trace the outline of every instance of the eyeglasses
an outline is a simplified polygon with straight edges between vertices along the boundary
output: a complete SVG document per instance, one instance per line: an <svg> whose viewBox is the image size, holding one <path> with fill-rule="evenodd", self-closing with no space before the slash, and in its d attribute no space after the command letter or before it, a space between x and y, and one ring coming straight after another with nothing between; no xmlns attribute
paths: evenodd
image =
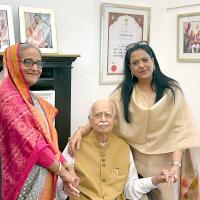
<svg viewBox="0 0 200 200"><path fill-rule="evenodd" d="M34 60L29 58L27 59L20 59L22 60L24 65L27 67L32 68L30 67L34 66L35 63L37 66L37 68L42 69L43 67L43 62L40 60L36 61L32 61Z"/></svg>
<svg viewBox="0 0 200 200"><path fill-rule="evenodd" d="M109 119L113 117L113 113L105 112L100 112L93 114L88 117L93 117L97 119L101 119L103 116L107 119Z"/></svg>
<svg viewBox="0 0 200 200"><path fill-rule="evenodd" d="M146 41L140 41L138 42L129 44L126 48L126 50L128 50L134 47L142 45L148 45L148 42Z"/></svg>

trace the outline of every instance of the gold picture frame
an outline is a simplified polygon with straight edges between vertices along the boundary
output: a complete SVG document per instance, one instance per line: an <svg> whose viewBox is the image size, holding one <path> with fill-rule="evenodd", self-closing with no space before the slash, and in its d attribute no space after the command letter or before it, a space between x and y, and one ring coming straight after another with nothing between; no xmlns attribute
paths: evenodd
<svg viewBox="0 0 200 200"><path fill-rule="evenodd" d="M53 9L47 9L39 8L27 7L19 6L20 31L21 41L22 42L28 42L34 45L40 49L42 53L57 53L57 45L56 32L55 17L55 13Z"/></svg>
<svg viewBox="0 0 200 200"><path fill-rule="evenodd" d="M196 13L191 13L179 14L177 17L177 61L182 62L200 62L200 12L194 12Z"/></svg>

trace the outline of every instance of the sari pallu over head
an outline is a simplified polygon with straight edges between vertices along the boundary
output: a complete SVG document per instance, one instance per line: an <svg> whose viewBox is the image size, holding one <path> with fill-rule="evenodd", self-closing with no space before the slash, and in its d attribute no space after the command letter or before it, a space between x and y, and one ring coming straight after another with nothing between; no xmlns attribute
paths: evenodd
<svg viewBox="0 0 200 200"><path fill-rule="evenodd" d="M53 121L58 110L44 100L40 98L37 99L42 107L44 111L50 130L50 134L47 133L45 121L37 109L33 106L28 85L23 75L21 68L21 64L19 52L20 44L16 44L6 49L4 54L3 63L3 74L1 74L0 87L0 147L2 166L2 200L13 200L17 199L19 194L26 179L33 166L35 165L40 152L44 147L49 146L55 154L58 160L60 157L60 152L58 146L57 134L53 125ZM55 185L56 179L53 174L49 172L45 184L45 200L54 198Z"/></svg>

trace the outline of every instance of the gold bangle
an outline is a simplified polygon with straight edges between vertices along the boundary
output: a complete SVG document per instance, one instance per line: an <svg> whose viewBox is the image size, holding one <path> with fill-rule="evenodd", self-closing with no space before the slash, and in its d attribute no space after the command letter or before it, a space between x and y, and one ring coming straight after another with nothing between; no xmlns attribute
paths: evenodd
<svg viewBox="0 0 200 200"><path fill-rule="evenodd" d="M64 168L68 170L71 166L72 169L73 167L74 166L69 163L68 163L64 165Z"/></svg>
<svg viewBox="0 0 200 200"><path fill-rule="evenodd" d="M58 175L62 168L62 165L60 161L59 162L58 160L59 164L57 171L56 170L55 174Z"/></svg>

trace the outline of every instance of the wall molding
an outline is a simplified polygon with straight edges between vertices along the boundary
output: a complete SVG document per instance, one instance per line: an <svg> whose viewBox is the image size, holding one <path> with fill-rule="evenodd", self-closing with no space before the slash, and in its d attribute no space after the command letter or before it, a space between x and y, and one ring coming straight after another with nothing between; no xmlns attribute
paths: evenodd
<svg viewBox="0 0 200 200"><path fill-rule="evenodd" d="M170 7L165 10L169 11L167 10L172 10L176 9L189 7L200 6L200 3L196 4L184 5L179 6L171 7Z"/></svg>

